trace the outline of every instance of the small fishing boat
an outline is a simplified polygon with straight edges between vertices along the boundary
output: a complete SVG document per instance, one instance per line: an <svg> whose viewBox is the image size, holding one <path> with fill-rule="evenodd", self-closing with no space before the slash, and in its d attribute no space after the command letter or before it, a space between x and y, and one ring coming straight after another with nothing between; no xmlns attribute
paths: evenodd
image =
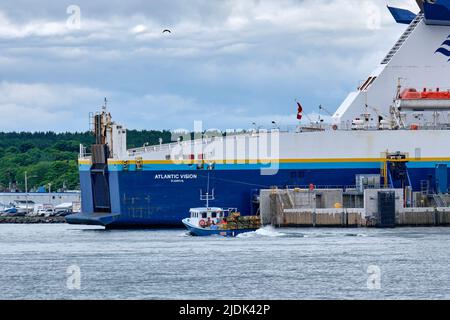
<svg viewBox="0 0 450 320"><path fill-rule="evenodd" d="M261 227L261 221L259 216L241 216L239 212L234 208L226 209L215 207L205 207L203 208L194 208L190 209L190 217L182 220L183 223L189 231L191 235L198 236L207 236L216 235L230 237L234 237L242 233L255 231Z"/></svg>
<svg viewBox="0 0 450 320"><path fill-rule="evenodd" d="M209 202L215 199L213 188L211 195L209 192L209 173L208 175L208 182L206 195L200 191L200 200L206 202L206 207L190 209L190 218L183 219L182 222L189 231L191 235L198 236L208 236L215 235L231 237L237 236L238 234L255 231L261 227L261 220L259 216L241 216L241 215L236 208L225 209L217 207L210 207Z"/></svg>

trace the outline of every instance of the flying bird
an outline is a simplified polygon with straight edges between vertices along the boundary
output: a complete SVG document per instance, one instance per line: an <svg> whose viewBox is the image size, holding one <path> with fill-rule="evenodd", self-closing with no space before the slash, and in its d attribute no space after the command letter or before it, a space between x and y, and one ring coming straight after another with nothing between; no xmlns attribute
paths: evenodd
<svg viewBox="0 0 450 320"><path fill-rule="evenodd" d="M171 30L167 29L163 30L163 33L172 33Z"/></svg>

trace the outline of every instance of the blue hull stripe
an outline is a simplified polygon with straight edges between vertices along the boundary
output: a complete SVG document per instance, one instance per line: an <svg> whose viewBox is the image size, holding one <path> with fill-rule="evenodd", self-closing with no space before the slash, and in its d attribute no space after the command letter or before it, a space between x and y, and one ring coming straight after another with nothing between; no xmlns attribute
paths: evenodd
<svg viewBox="0 0 450 320"><path fill-rule="evenodd" d="M150 165L151 170L135 171L131 170L127 171L111 170L109 174L111 205L111 216L100 216L93 213L93 201L91 173L87 170L80 170L80 180L82 196L82 213L77 220L74 216L68 219L68 223L88 223L108 225L110 227L134 226L138 227L167 226L182 226L181 220L189 216L189 209L193 207L201 207L205 204L199 200L200 190L205 190L209 173L211 188L215 188L216 198L213 205L219 207L234 207L239 209L243 215L253 215L257 213L254 203L255 196L262 189L268 189L275 186L281 188L288 186L307 186L311 183L319 187L342 187L355 186L355 175L360 174L380 174L381 163L377 162L356 163L352 162L331 163L281 163L280 168L275 175L262 175L259 169L250 170L248 165L224 165L229 167L225 170L219 169L217 165L215 170L179 170L186 165L179 166L175 165L178 170L156 170L157 165ZM450 169L450 162L408 162L408 171L414 191L421 191L421 180L429 180L431 189L436 185L435 173L436 164L441 163L448 164ZM82 165L83 169L90 167Z"/></svg>
<svg viewBox="0 0 450 320"><path fill-rule="evenodd" d="M297 169L301 170L310 169L315 169L319 170L324 169L379 169L383 162L300 162L294 163L253 164L215 164L215 170L249 170L272 169L278 169L282 170ZM148 164L142 166L142 170L136 170L136 165L129 165L127 170L124 170L123 165L109 165L108 168L110 172L131 171L193 171L197 172L202 170L199 170L196 165L178 164L158 164L146 165ZM412 161L407 163L407 168L433 168L438 164L446 164L450 167L450 162L442 161ZM79 167L79 171L90 171L90 165L82 164Z"/></svg>

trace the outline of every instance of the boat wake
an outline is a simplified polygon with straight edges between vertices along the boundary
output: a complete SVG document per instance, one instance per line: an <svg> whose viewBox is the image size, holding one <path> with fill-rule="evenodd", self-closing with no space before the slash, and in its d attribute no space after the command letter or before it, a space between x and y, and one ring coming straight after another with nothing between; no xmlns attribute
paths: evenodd
<svg viewBox="0 0 450 320"><path fill-rule="evenodd" d="M283 237L287 235L284 233L279 232L274 228L270 226L267 226L252 232L243 233L238 235L237 238L259 237Z"/></svg>
<svg viewBox="0 0 450 320"><path fill-rule="evenodd" d="M345 236L350 237L366 237L369 235L362 233L348 233L346 234L345 235Z"/></svg>
<svg viewBox="0 0 450 320"><path fill-rule="evenodd" d="M342 237L366 237L370 236L368 234L360 233L351 233L333 232L310 232L312 233L305 234L304 237L307 238L323 238Z"/></svg>

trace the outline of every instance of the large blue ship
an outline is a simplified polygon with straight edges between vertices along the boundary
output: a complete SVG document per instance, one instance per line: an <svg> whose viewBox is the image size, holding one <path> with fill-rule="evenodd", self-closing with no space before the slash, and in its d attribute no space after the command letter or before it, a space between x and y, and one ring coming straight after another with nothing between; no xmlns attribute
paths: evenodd
<svg viewBox="0 0 450 320"><path fill-rule="evenodd" d="M94 116L94 130L96 141L88 155L83 145L80 149L79 167L82 203L82 213L66 217L69 223L76 224L102 225L111 228L179 227L190 208L202 205L198 195L205 186L208 177L217 194L214 206L239 208L244 216L258 214L260 189L295 187L332 188L353 188L361 176L379 175L383 186L406 189L411 193L423 191L424 186L437 193L447 193L450 158L450 0L419 1L420 12L416 14L399 8L389 8L397 22L407 24L405 31L380 64L361 86L349 95L333 115L333 124L300 125L292 130L260 130L224 135L199 134L191 140L190 135L171 143L126 150L126 129L112 121L106 108Z"/></svg>

